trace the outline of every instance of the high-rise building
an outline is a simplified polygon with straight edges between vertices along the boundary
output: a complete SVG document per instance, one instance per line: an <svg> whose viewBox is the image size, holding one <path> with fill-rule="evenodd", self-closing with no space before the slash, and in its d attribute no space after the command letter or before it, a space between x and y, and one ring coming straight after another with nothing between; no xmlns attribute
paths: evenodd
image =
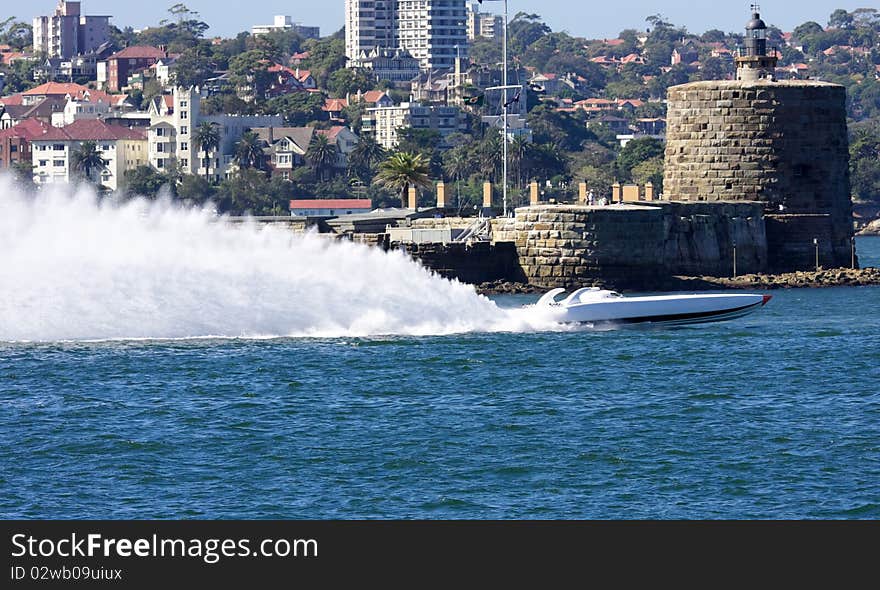
<svg viewBox="0 0 880 590"><path fill-rule="evenodd" d="M345 0L345 24L346 56L351 60L357 60L364 54L368 54L377 47L388 49L397 49L395 24L396 8L397 0Z"/></svg>
<svg viewBox="0 0 880 590"><path fill-rule="evenodd" d="M453 68L456 56L465 56L467 51L466 0L346 0L346 54L352 65L357 65L359 59L378 47L386 49L404 49L419 60L422 69Z"/></svg>
<svg viewBox="0 0 880 590"><path fill-rule="evenodd" d="M470 2L467 7L466 21L467 33L467 38L472 41L479 37L492 39L501 36L503 32L503 17L499 15L484 13L479 10L479 5Z"/></svg>
<svg viewBox="0 0 880 590"><path fill-rule="evenodd" d="M81 2L60 0L52 16L36 16L33 21L33 42L35 52L42 52L49 58L68 58L94 51L109 40L109 16L81 16Z"/></svg>

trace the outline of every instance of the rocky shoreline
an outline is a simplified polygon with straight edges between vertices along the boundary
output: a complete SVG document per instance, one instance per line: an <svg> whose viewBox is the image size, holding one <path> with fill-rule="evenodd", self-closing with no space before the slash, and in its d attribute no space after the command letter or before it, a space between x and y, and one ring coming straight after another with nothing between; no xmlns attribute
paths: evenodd
<svg viewBox="0 0 880 590"><path fill-rule="evenodd" d="M857 236L880 236L880 218L872 222L858 232Z"/></svg>
<svg viewBox="0 0 880 590"><path fill-rule="evenodd" d="M593 282L593 286L632 292L641 291L692 291L730 289L768 290L798 288L819 288L849 286L880 286L880 269L872 267L861 269L840 268L815 271L802 271L780 274L752 274L735 277L715 277L703 276L699 277L675 276L654 284L636 285L617 285L599 280ZM497 295L536 294L546 292L546 289L524 283L505 281L495 281L476 285L477 292L486 295Z"/></svg>

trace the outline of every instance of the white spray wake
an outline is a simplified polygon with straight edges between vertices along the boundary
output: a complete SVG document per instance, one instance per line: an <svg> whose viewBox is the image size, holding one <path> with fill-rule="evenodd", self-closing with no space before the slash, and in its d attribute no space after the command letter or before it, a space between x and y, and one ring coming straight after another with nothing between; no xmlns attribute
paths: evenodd
<svg viewBox="0 0 880 590"><path fill-rule="evenodd" d="M436 335L480 331L527 331L559 328L535 310L503 310L468 286L437 277L404 256L350 243L337 243L315 235L298 236L285 229L247 224L234 226L215 219L208 211L182 208L165 201L134 200L121 205L99 201L90 190L62 187L48 188L35 197L17 189L8 177L0 177L0 341L35 341L220 337L249 338L297 336L320 337L387 335Z"/></svg>

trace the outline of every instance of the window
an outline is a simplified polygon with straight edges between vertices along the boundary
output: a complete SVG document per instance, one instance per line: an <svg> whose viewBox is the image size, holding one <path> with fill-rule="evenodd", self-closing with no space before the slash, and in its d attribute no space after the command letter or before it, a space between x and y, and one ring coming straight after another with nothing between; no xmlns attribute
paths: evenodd
<svg viewBox="0 0 880 590"><path fill-rule="evenodd" d="M185 108L189 105L188 104L186 100L181 100L180 102L180 106L181 108Z"/></svg>
<svg viewBox="0 0 880 590"><path fill-rule="evenodd" d="M64 144L54 144L53 146L53 150L58 151L63 151L65 148Z"/></svg>
<svg viewBox="0 0 880 590"><path fill-rule="evenodd" d="M186 126L182 126L180 129L180 134L183 135L188 135L188 127Z"/></svg>
<svg viewBox="0 0 880 590"><path fill-rule="evenodd" d="M187 111L183 110L180 113L180 117L182 120L186 120L188 118Z"/></svg>
<svg viewBox="0 0 880 590"><path fill-rule="evenodd" d="M101 150L104 151L108 151L112 149L112 147L108 144L102 144L101 146Z"/></svg>
<svg viewBox="0 0 880 590"><path fill-rule="evenodd" d="M53 166L56 167L64 167L65 165L65 161L63 160L53 160Z"/></svg>
<svg viewBox="0 0 880 590"><path fill-rule="evenodd" d="M188 143L186 142L181 142L180 145L180 150L183 151L188 151Z"/></svg>
<svg viewBox="0 0 880 590"><path fill-rule="evenodd" d="M180 161L181 167L187 168L189 167L189 163L188 159L184 158L180 159Z"/></svg>
<svg viewBox="0 0 880 590"><path fill-rule="evenodd" d="M157 143L156 146L156 152L159 153L164 153L164 144L162 143Z"/></svg>
<svg viewBox="0 0 880 590"><path fill-rule="evenodd" d="M161 158L157 160L157 168L162 169L164 168L165 160Z"/></svg>
<svg viewBox="0 0 880 590"><path fill-rule="evenodd" d="M48 160L39 160L38 162L38 166L40 167L44 167L48 166Z"/></svg>

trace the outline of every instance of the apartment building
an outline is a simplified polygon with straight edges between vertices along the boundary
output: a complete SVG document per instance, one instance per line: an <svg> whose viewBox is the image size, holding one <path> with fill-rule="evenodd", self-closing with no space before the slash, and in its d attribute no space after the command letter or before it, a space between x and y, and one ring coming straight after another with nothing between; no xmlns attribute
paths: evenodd
<svg viewBox="0 0 880 590"><path fill-rule="evenodd" d="M246 130L262 127L279 127L284 119L279 115L233 115L225 114L206 116L200 114L200 94L197 88L175 88L172 94L156 97L149 107L150 125L148 129L149 151L149 164L158 171L166 171L176 166L182 173L207 175L217 181L227 177L232 164L235 144ZM210 151L207 158L193 138L194 131L203 121L214 124L220 137L219 147Z"/></svg>
<svg viewBox="0 0 880 590"><path fill-rule="evenodd" d="M368 134L372 134L378 143L387 149L396 149L398 142L398 129L403 128L423 129L437 131L441 137L441 147L448 147L444 140L452 133L467 131L467 116L458 107L433 105L428 106L406 103L400 105L368 109L362 120L362 132Z"/></svg>
<svg viewBox="0 0 880 590"><path fill-rule="evenodd" d="M34 51L44 53L47 57L68 59L74 56L95 51L102 45L109 41L109 16L81 15L81 2L75 2L60 0L53 14L49 16L38 16L33 19L33 39Z"/></svg>
<svg viewBox="0 0 880 590"><path fill-rule="evenodd" d="M499 15L484 13L479 10L479 5L470 2L467 7L466 21L467 37L470 42L480 37L492 39L503 35L503 17Z"/></svg>
<svg viewBox="0 0 880 590"><path fill-rule="evenodd" d="M467 52L466 0L399 0L395 2L380 0L346 0L346 53L352 66L357 66L359 60L377 47L387 49L404 49L418 60L422 69L453 68L455 56L465 56Z"/></svg>
<svg viewBox="0 0 880 590"><path fill-rule="evenodd" d="M70 182L77 175L74 166L74 154L85 141L93 141L107 163L105 167L92 171L93 180L113 191L119 188L125 172L147 163L147 140L143 131L114 125L109 125L99 120L89 119L82 119L61 128L50 127L41 135L31 140L33 172L33 181L39 185Z"/></svg>

